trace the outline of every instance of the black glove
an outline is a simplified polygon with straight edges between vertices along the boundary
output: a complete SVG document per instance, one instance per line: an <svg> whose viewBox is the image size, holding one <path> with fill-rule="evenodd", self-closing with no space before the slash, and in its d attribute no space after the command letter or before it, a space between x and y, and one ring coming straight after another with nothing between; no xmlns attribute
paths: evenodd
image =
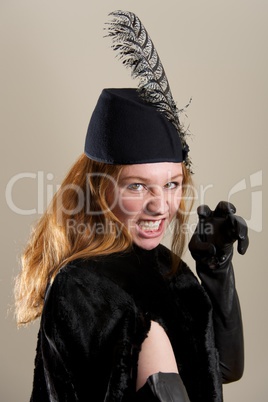
<svg viewBox="0 0 268 402"><path fill-rule="evenodd" d="M244 254L246 252L249 242L247 234L247 225L243 218L235 215L236 209L231 203L221 201L217 206L215 210L211 211L207 205L200 206L197 210L199 217L199 222L195 232L189 244L190 251L194 259L200 264L211 269L213 269L227 265L233 253L233 244L237 239L237 249L240 254Z"/></svg>
<svg viewBox="0 0 268 402"><path fill-rule="evenodd" d="M237 239L237 249L240 254L245 254L249 244L246 222L240 217L235 215L236 209L231 203L221 201L217 206L215 210L211 211L209 207L205 205L198 208L199 221L196 229L189 243L189 249L196 262L196 267L197 273L212 302L215 337L216 345L219 351L223 382L235 381L242 376L244 365L244 350L242 321L239 301L235 287L235 281L232 263L233 249L233 244Z"/></svg>
<svg viewBox="0 0 268 402"><path fill-rule="evenodd" d="M187 392L183 383L178 373L166 373L160 372L149 376L145 384L137 392L134 400L138 402L165 402L169 401L184 402L190 402Z"/></svg>

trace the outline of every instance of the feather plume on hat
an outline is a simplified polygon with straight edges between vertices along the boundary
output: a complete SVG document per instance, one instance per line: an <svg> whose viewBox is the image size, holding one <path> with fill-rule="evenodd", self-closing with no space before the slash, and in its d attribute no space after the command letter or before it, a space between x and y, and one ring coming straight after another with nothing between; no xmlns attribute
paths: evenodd
<svg viewBox="0 0 268 402"><path fill-rule="evenodd" d="M137 16L131 12L118 10L110 13L109 16L112 16L112 20L107 23L108 36L112 38L112 47L117 53L119 58L125 66L131 68L131 74L133 78L137 78L139 82L138 87L138 92L144 101L149 103L155 107L159 112L163 113L168 120L175 126L181 141L184 157L184 162L187 168L191 171L191 161L188 155L189 148L186 141L186 135L189 135L183 129L179 120L179 113L185 109L178 109L172 95L167 77L160 59L155 47L146 29Z"/></svg>

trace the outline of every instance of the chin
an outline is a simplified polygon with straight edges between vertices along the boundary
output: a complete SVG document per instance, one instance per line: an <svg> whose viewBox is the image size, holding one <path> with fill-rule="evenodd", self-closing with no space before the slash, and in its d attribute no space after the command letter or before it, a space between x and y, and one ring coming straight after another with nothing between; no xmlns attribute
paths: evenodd
<svg viewBox="0 0 268 402"><path fill-rule="evenodd" d="M136 245L143 249L147 250L151 250L155 248L160 244L161 240L162 239L140 239L134 238L133 240Z"/></svg>

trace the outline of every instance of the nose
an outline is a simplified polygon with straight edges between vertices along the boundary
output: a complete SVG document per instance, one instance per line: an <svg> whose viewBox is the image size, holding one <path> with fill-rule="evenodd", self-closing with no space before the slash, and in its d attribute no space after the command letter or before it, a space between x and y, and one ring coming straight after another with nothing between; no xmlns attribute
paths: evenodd
<svg viewBox="0 0 268 402"><path fill-rule="evenodd" d="M157 191L157 193L151 193L150 198L149 198L144 206L144 211L149 215L155 216L158 215L165 215L168 211L168 203L164 193L163 190L161 191Z"/></svg>

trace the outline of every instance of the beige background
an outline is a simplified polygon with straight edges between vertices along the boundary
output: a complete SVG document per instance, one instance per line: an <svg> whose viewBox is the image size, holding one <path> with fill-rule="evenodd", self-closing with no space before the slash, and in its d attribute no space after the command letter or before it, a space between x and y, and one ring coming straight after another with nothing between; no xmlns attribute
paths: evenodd
<svg viewBox="0 0 268 402"><path fill-rule="evenodd" d="M82 151L87 124L98 95L103 87L135 86L128 73L115 58L108 39L103 39L103 26L109 12L118 8L136 12L152 36L168 75L172 90L179 107L186 105L192 96L193 100L187 111L188 118L184 121L194 135L190 143L197 189L197 203L204 202L214 208L219 200L228 198L236 204L239 213L248 220L251 245L245 257L235 255L236 279L243 311L246 352L246 363L244 378L236 383L224 386L225 402L267 402L267 341L268 337L267 314L267 295L268 271L266 259L265 226L266 213L264 197L266 188L267 156L267 70L268 1L262 0L187 0L148 1L46 0L0 0L1 108L1 252L0 295L1 299L0 386L0 401L25 402L30 396L38 322L25 329L17 330L10 308L13 302L12 291L13 278L18 273L18 257L27 238L31 224L39 217L38 213L25 214L26 210L36 209L40 213L69 167ZM185 258L194 270L194 265L187 252ZM260 207L262 196L264 208Z"/></svg>

